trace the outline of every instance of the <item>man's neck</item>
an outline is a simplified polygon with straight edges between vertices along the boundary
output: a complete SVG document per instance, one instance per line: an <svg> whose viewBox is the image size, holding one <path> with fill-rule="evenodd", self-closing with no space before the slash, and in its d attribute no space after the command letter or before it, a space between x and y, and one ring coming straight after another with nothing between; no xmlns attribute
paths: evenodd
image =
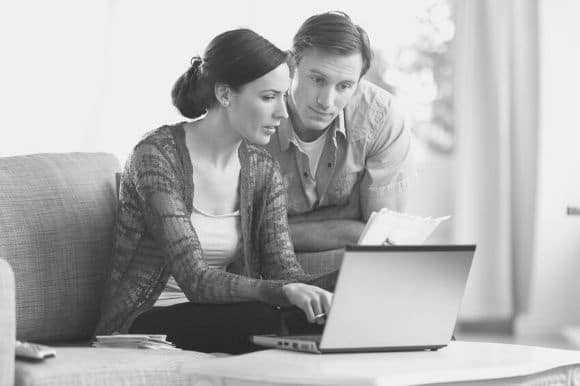
<svg viewBox="0 0 580 386"><path fill-rule="evenodd" d="M297 137L298 136L302 141L307 142L312 142L316 140L329 130L330 126L329 126L323 130L311 130L303 129L298 125L293 125L294 131Z"/></svg>

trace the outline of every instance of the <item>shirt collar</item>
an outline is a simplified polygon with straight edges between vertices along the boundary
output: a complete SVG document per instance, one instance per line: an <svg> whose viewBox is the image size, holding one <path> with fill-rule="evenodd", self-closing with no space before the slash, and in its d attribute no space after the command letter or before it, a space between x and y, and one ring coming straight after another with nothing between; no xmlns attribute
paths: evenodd
<svg viewBox="0 0 580 386"><path fill-rule="evenodd" d="M282 121L278 129L278 134L280 145L281 151L285 151L289 149L290 143L297 145L296 136L293 125L290 118L288 118ZM333 139L336 137L336 133L341 133L346 139L345 121L344 114L344 110L339 113L339 115L333 121L328 129L332 131L331 135Z"/></svg>

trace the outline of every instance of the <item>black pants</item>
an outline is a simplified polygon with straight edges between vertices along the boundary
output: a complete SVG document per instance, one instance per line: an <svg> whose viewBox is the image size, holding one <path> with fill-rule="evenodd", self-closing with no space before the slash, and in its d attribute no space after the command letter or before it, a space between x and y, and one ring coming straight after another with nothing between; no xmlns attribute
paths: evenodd
<svg viewBox="0 0 580 386"><path fill-rule="evenodd" d="M308 323L302 311L296 307L280 310L266 304L257 302L228 304L199 304L187 302L165 307L155 307L139 316L128 331L132 333L153 334L167 334L167 340L173 342L179 348L204 352L222 352L236 354L254 351L262 348L252 344L248 336L256 334L289 333L305 334L322 332L322 326Z"/></svg>

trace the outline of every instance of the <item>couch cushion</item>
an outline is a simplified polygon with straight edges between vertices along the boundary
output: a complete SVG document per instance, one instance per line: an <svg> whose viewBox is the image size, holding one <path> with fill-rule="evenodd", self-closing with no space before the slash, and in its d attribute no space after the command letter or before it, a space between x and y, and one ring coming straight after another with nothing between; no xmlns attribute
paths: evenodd
<svg viewBox="0 0 580 386"><path fill-rule="evenodd" d="M22 340L43 341L85 339L91 336L97 320L102 289L109 267L116 207L115 174L121 168L118 161L112 154L96 153L69 153L65 154L39 154L24 156L0 158L0 256L6 259L14 269L16 289L17 337Z"/></svg>
<svg viewBox="0 0 580 386"><path fill-rule="evenodd" d="M16 365L15 385L37 386L96 385L102 386L131 385L157 385L161 386L182 385L188 385L187 377L178 370L199 361L220 360L209 354L187 351L150 350L138 349L73 347L56 347L56 356L39 363L34 363L17 360Z"/></svg>

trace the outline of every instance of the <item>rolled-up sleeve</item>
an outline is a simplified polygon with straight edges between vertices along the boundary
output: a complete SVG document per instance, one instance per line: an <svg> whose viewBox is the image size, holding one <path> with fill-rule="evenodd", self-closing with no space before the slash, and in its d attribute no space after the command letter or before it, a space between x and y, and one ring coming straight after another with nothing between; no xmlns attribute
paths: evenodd
<svg viewBox="0 0 580 386"><path fill-rule="evenodd" d="M360 192L361 208L363 219L366 221L372 212L385 207L395 210L402 209L395 206L404 202L409 180L414 176L415 172L411 131L400 109L391 99L387 105L381 105L378 100L375 109L371 111L374 126L373 135L369 140L367 157L365 163L365 172L360 184Z"/></svg>

